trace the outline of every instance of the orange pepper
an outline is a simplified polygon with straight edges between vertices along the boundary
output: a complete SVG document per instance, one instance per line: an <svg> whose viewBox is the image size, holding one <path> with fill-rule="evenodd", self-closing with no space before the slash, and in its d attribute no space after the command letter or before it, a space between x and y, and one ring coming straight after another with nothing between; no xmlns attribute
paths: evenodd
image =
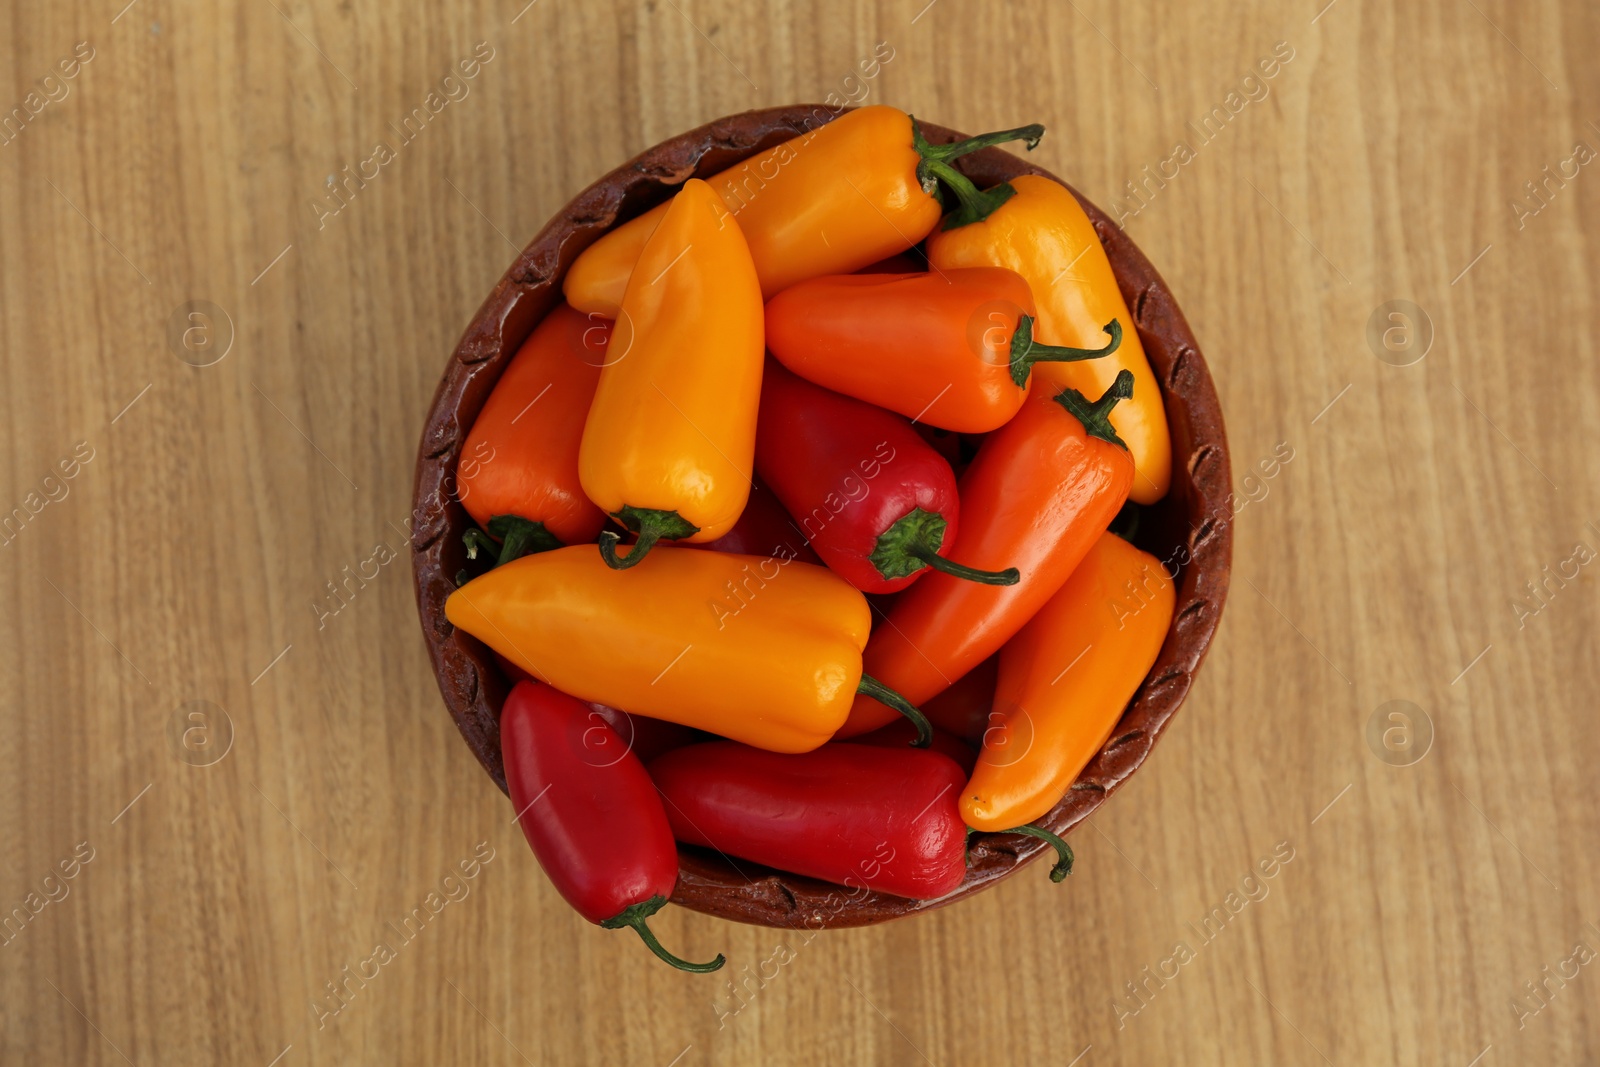
<svg viewBox="0 0 1600 1067"><path fill-rule="evenodd" d="M551 311L522 345L499 379L467 436L457 474L459 498L472 518L482 527L503 516L517 516L564 545L592 542L605 524L605 515L583 493L578 474L579 443L600 372L611 327L609 322L594 322L564 304Z"/></svg>
<svg viewBox="0 0 1600 1067"><path fill-rule="evenodd" d="M917 244L937 224L942 210L923 165L929 160L947 161L989 145L1024 138L1031 149L1044 132L1038 125L989 134L951 145L930 145L915 131L913 118L889 106L871 106L854 110L707 179L747 237L765 298L807 277L849 273ZM605 233L576 259L562 283L567 300L579 310L614 318L642 248L668 207L664 204Z"/></svg>
<svg viewBox="0 0 1600 1067"><path fill-rule="evenodd" d="M1010 586L985 586L941 573L928 574L898 596L885 621L874 631L864 657L865 669L916 705L934 696L996 652L1056 593L1126 501L1134 464L1107 419L1115 405L1129 394L1131 375L1126 372L1094 403L1068 388L1055 395L1035 389L1013 420L988 436L959 482L963 520L949 558L967 566L991 571L1010 563L1020 571L1020 581ZM876 729L893 719L893 711L862 695L839 735L841 739Z"/></svg>
<svg viewBox="0 0 1600 1067"><path fill-rule="evenodd" d="M844 721L859 689L895 698L862 673L861 652L870 631L870 610L863 594L826 568L774 558L661 547L628 574L610 569L589 546L573 546L521 557L494 569L453 592L445 604L448 620L533 676L574 697L701 729L774 752L802 753L822 746ZM925 747L932 734L925 721L912 709Z"/></svg>
<svg viewBox="0 0 1600 1067"><path fill-rule="evenodd" d="M706 182L689 179L647 242L627 290L582 437L578 460L581 485L591 500L640 537L626 557L614 551L620 535L608 530L601 535L600 552L609 564L620 569L636 564L660 537L709 542L727 533L740 517L749 495L764 355L762 297L745 239Z"/></svg>
<svg viewBox="0 0 1600 1067"><path fill-rule="evenodd" d="M1089 348L1099 346L1108 322L1133 323L1108 258L1084 209L1070 191L1052 179L1026 174L980 194L964 176L947 167L935 171L963 198L963 205L926 242L930 266L935 270L987 265L1011 268L1028 280L1037 307L1034 340L1051 345ZM1117 351L1103 358L1081 362L1036 365L1037 390L1051 393L1067 386L1087 395L1100 395L1124 369L1134 376L1132 401L1119 405L1110 420L1133 455L1137 474L1129 498L1140 504L1155 503L1168 492L1171 474L1171 444L1160 389L1136 330L1127 330Z"/></svg>
<svg viewBox="0 0 1600 1067"><path fill-rule="evenodd" d="M1082 770L1106 742L1130 700L1156 660L1174 616L1175 585L1159 560L1110 533L1103 533L1063 587L1003 649L994 706L998 720L985 735L983 751L960 802L966 824L980 831L1003 831L1041 818L1056 806Z"/></svg>
<svg viewBox="0 0 1600 1067"><path fill-rule="evenodd" d="M766 307L767 347L792 372L826 388L886 408L932 426L967 433L988 433L1011 419L1022 406L1032 383L1032 370L1039 362L1101 359L1117 351L1123 332L1115 319L1106 327L1111 340L1093 351L1038 344L1033 335L1034 304L1028 282L1014 271L989 266L925 272L832 275L803 280L769 300Z"/></svg>

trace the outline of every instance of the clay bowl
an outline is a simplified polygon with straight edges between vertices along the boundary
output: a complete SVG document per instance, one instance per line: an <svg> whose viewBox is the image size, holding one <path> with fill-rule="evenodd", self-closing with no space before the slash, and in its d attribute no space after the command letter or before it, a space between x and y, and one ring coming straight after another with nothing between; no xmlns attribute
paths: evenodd
<svg viewBox="0 0 1600 1067"><path fill-rule="evenodd" d="M562 277L579 253L609 228L665 200L688 177L706 177L837 116L822 105L793 105L733 115L665 141L601 178L560 211L526 247L478 310L445 368L420 441L415 478L412 547L416 593L422 626L444 702L467 744L496 784L506 789L496 720L510 685L487 648L446 621L443 605L465 560L460 537L471 521L454 495L454 473L461 444L507 362L543 316L561 300ZM1205 360L1171 292L1131 239L1095 206L1076 193L1095 224L1163 391L1174 452L1172 492L1144 515L1137 542L1179 572L1175 618L1159 657L1105 746L1042 824L1062 835L1093 812L1140 767L1183 701L1218 625L1229 582L1232 542L1229 456L1221 412ZM743 876L716 853L684 846L674 903L723 918L780 928L866 926L952 903L1008 877L1049 849L1032 837L980 835L974 838L968 875L958 890L938 900L918 902L740 864ZM1006 152L991 148L963 159L959 165L981 188L1027 173L1060 180ZM925 135L936 144L962 139L967 135L924 124Z"/></svg>

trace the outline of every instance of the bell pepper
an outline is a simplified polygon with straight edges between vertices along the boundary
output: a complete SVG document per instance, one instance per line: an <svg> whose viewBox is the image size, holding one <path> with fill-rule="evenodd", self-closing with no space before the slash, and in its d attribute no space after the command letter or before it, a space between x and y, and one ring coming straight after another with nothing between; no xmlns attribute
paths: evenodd
<svg viewBox="0 0 1600 1067"><path fill-rule="evenodd" d="M1039 313L1033 331L1036 341L1061 346L1094 346L1105 324L1115 319L1130 327L1133 323L1106 254L1083 207L1066 187L1041 176L1025 175L981 193L952 167L939 174L962 197L963 205L928 239L927 252L932 268L941 271L984 265L1006 267L1023 275L1030 287ZM1170 483L1171 443L1159 386L1135 329L1128 328L1118 350L1107 358L1083 362L1039 364L1036 388L1054 392L1067 386L1087 395L1099 395L1124 370L1134 376L1133 398L1113 412L1112 424L1134 457L1137 475L1129 497L1139 504L1151 504L1165 496Z"/></svg>
<svg viewBox="0 0 1600 1067"><path fill-rule="evenodd" d="M582 435L578 459L581 484L590 499L639 537L626 556L617 555L618 533L602 532L599 552L609 565L620 569L636 565L661 537L711 542L726 533L740 517L749 492L763 361L762 299L745 240L706 182L688 181L641 252L638 272L628 288Z"/></svg>
<svg viewBox="0 0 1600 1067"><path fill-rule="evenodd" d="M664 799L673 832L680 842L713 848L730 856L830 882L916 899L934 899L955 890L965 875L965 830L957 810L957 795L965 779L959 765L939 752L836 743L802 755L780 755L725 741L687 746L651 761L649 772Z"/></svg>
<svg viewBox="0 0 1600 1067"><path fill-rule="evenodd" d="M1123 373L1098 401L1092 403L1071 388L1053 396L1035 391L1012 421L988 437L959 483L965 518L951 556L972 567L990 567L1003 560L1017 565L1023 578L1013 586L986 586L934 574L901 593L885 623L874 631L864 657L865 668L915 704L935 695L997 651L1056 593L1122 506L1133 478L1133 462L1108 420L1114 406L1129 395L1132 375ZM891 721L894 714L865 696L859 699L839 737L855 736Z"/></svg>
<svg viewBox="0 0 1600 1067"><path fill-rule="evenodd" d="M744 511L732 530L715 541L684 546L745 555L768 556L784 561L795 560L821 566L821 560L802 536L797 525L769 487L756 477Z"/></svg>
<svg viewBox="0 0 1600 1067"><path fill-rule="evenodd" d="M582 703L545 685L520 681L508 695L501 714L500 737L508 790L521 828L538 861L562 897L586 919L605 928L632 927L656 955L678 969L700 973L715 971L726 962L721 954L705 965L686 962L664 949L647 925L647 919L666 904L677 883L678 861L672 833L661 800L640 758L628 751L606 725L593 723L591 710Z"/></svg>
<svg viewBox="0 0 1600 1067"><path fill-rule="evenodd" d="M917 273L833 275L806 280L772 297L766 306L766 340L769 351L788 369L814 383L938 427L968 433L989 432L1013 418L1027 396L1035 363L1090 360L1116 353L1122 339L1122 326L1114 318L1104 327L1111 340L1098 349L1063 348L1036 343L1033 334L1034 301L1027 281L1015 271L997 267L969 267Z"/></svg>
<svg viewBox="0 0 1600 1067"><path fill-rule="evenodd" d="M459 587L445 603L448 620L537 678L578 698L701 729L777 752L803 752L820 746L844 723L856 691L873 692L919 721L924 745L929 732L921 714L861 672L861 654L871 623L864 595L827 569L798 562L680 548L660 548L629 574L610 569L589 546L572 546L521 557Z"/></svg>
<svg viewBox="0 0 1600 1067"><path fill-rule="evenodd" d="M1056 806L1086 764L1106 742L1129 701L1153 665L1167 635L1174 613L1175 585L1160 561L1111 533L1103 533L1066 582L1001 652L995 705L998 721L986 734L982 753L961 798L961 810L968 826L993 832L1039 819Z"/></svg>
<svg viewBox="0 0 1600 1067"><path fill-rule="evenodd" d="M765 297L809 277L854 271L917 244L938 222L943 210L935 194L938 185L927 169L929 161L945 162L987 146L1022 139L1032 148L1044 133L1040 125L992 133L950 145L930 145L920 136L911 117L892 107L870 106L854 110L706 179L748 239ZM567 300L577 309L615 319L636 260L667 209L663 204L609 231L584 250L569 270L562 285Z"/></svg>
<svg viewBox="0 0 1600 1067"><path fill-rule="evenodd" d="M551 311L527 339L504 370L465 439L457 471L458 497L479 526L506 526L512 518L527 524L518 533L539 547L592 542L606 522L604 513L587 498L579 482L578 454L584 423L596 388L610 333L610 323L592 321L564 304Z"/></svg>
<svg viewBox="0 0 1600 1067"><path fill-rule="evenodd" d="M945 556L957 535L959 508L956 479L950 466L903 418L873 405L822 388L770 364L763 383L756 451L756 469L797 522L802 533L832 570L866 593L890 593L906 587L931 568L967 580L991 584L1015 584L1017 571L980 571L951 562Z"/></svg>

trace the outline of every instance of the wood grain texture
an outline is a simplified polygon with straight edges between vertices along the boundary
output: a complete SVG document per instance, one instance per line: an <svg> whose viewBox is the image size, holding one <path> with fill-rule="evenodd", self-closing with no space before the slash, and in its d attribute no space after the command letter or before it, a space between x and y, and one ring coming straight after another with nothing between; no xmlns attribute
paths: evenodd
<svg viewBox="0 0 1600 1067"><path fill-rule="evenodd" d="M99 1064L587 1063L600 1064L1191 1064L1580 1063L1600 1059L1600 970L1576 962L1597 950L1596 635L1600 491L1588 430L1600 421L1594 328L1600 176L1568 161L1600 147L1600 10L1579 2L1040 3L640 3L500 0L408 6L299 0L200 5L0 4L0 518L24 511L0 536L0 919L23 907L0 945L0 1062ZM958 907L878 928L797 937L673 911L655 925L687 957L728 952L726 977L701 980L654 965L630 938L585 925L551 891L439 703L400 560L420 420L462 327L519 247L580 187L641 148L721 114L861 90L962 130L1046 122L1037 162L1113 209L1172 286L1207 354L1227 418L1238 489L1234 581L1224 626L1185 708L1146 767L1076 835L1078 874L1056 887L1036 868ZM1432 344L1378 359L1368 338L1373 312L1398 299L1425 309ZM1414 757L1368 744L1369 719L1397 699L1427 715L1432 748ZM207 368L177 359L191 300L225 310L232 345ZM94 50L73 79L39 85L82 41ZM494 49L473 78L440 85L482 41ZM859 73L880 40L895 50L873 79ZM1266 80L1257 68L1281 40L1293 54ZM494 859L446 883L482 842ZM394 158L356 181L381 140ZM1274 877L1244 881L1278 850Z"/></svg>

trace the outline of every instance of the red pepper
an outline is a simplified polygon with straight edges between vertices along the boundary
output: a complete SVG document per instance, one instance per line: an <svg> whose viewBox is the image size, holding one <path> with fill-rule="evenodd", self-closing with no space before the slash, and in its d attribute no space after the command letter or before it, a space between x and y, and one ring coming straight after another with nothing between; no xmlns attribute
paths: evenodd
<svg viewBox="0 0 1600 1067"><path fill-rule="evenodd" d="M734 857L826 881L917 899L933 899L953 891L964 878L966 831L956 803L966 779L959 765L939 752L907 748L885 748L861 744L828 744L802 755L774 753L723 740L680 748L654 760L648 768L666 802L672 829L679 841L710 847Z"/></svg>
<svg viewBox="0 0 1600 1067"><path fill-rule="evenodd" d="M645 920L665 905L677 882L678 862L671 829L660 799L642 763L585 703L541 683L519 682L507 697L500 720L501 743L509 793L525 836L548 877L567 902L588 920L609 929L631 926L658 957L683 970L704 973L719 969L726 960L720 953L710 964L691 964L665 951L648 927Z"/></svg>
<svg viewBox="0 0 1600 1067"><path fill-rule="evenodd" d="M1013 585L1019 580L1018 571L979 571L954 563L943 556L956 537L959 507L956 478L948 462L929 446L903 417L805 381L769 359L763 381L755 460L758 472L798 522L802 533L832 570L864 592L884 593L902 590L929 568L988 585Z"/></svg>

